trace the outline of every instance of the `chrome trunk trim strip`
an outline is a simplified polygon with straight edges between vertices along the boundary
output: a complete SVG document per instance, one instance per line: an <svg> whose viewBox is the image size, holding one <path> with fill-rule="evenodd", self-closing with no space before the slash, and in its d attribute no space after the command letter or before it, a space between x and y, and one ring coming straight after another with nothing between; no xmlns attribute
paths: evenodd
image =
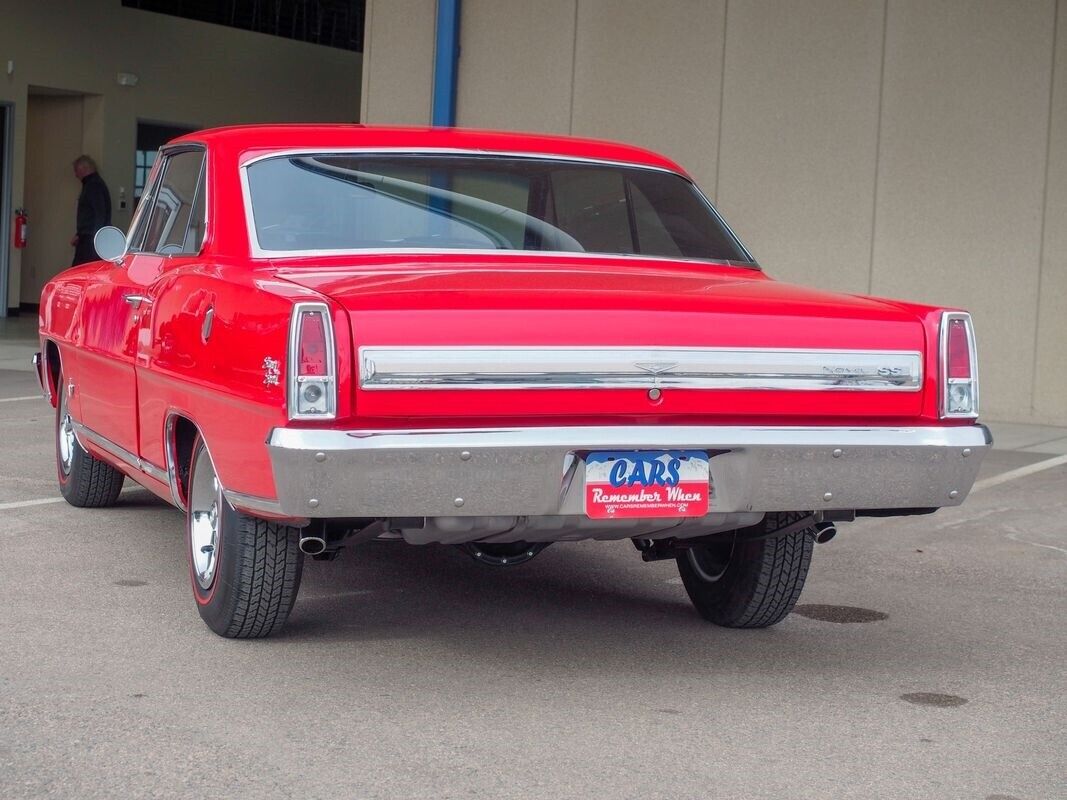
<svg viewBox="0 0 1067 800"><path fill-rule="evenodd" d="M359 348L360 385L363 390L520 389L600 389L655 388L859 391L920 391L923 377L921 353L911 351L834 350L769 348L561 347L440 347L364 346Z"/></svg>

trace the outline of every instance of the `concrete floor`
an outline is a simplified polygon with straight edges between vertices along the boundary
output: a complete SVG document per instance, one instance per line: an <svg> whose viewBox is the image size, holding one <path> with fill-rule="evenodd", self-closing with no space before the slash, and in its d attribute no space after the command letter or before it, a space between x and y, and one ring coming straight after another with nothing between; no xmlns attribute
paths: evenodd
<svg viewBox="0 0 1067 800"><path fill-rule="evenodd" d="M138 488L127 490L117 508L96 512L25 500L55 500L51 411L37 394L25 362L16 370L0 368L0 608L0 798L220 797L497 798L958 798L1067 798L1067 625L1067 465L996 484L996 476L1057 456L1067 430L997 425L998 449L984 463L981 488L963 506L928 517L857 521L816 552L800 612L767 631L729 631L706 625L691 610L672 563L643 564L629 543L563 544L514 571L484 568L451 548L374 543L352 549L334 563L308 562L300 598L283 636L258 642L223 641L203 627L188 590L181 515ZM0 345L0 359L17 360L10 339ZM882 616L865 624L823 621Z"/></svg>

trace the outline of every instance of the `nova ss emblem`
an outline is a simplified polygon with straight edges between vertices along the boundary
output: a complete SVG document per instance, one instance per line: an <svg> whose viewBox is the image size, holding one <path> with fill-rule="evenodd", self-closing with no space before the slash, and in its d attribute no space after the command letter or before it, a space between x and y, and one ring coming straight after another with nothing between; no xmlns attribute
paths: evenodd
<svg viewBox="0 0 1067 800"><path fill-rule="evenodd" d="M656 376L666 373L678 366L678 362L636 362L632 365L636 368Z"/></svg>
<svg viewBox="0 0 1067 800"><path fill-rule="evenodd" d="M276 359L269 357L264 358L262 365L264 372L263 384L267 386L278 386L280 378L280 362Z"/></svg>

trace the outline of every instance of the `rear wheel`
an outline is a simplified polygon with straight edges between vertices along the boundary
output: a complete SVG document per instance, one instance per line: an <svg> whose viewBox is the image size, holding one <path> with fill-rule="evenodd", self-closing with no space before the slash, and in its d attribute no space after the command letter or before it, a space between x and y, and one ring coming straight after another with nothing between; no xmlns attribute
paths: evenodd
<svg viewBox="0 0 1067 800"><path fill-rule="evenodd" d="M216 633L227 638L256 638L268 636L283 627L297 596L303 564L303 555L299 549L300 529L237 512L226 500L209 453L199 435L193 445L188 497L187 532L191 585L201 618Z"/></svg>
<svg viewBox="0 0 1067 800"><path fill-rule="evenodd" d="M77 507L97 508L115 505L124 482L124 474L105 462L94 457L82 447L75 434L73 421L68 406L69 398L60 373L57 377L58 397L55 430L57 471L61 494L68 503Z"/></svg>
<svg viewBox="0 0 1067 800"><path fill-rule="evenodd" d="M774 625L790 613L800 596L810 564L814 542L811 530L803 530L772 538L745 540L731 537L719 542L692 547L677 557L678 569L687 592L693 604L702 617L717 625L736 628L759 628Z"/></svg>

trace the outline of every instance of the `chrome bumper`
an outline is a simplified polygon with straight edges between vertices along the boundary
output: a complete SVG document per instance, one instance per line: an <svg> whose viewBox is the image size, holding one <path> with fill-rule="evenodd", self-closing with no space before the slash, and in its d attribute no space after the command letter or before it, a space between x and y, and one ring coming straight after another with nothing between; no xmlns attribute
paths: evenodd
<svg viewBox="0 0 1067 800"><path fill-rule="evenodd" d="M993 440L982 424L953 427L878 428L669 426L665 427L565 427L467 430L351 431L278 428L272 431L267 443L275 477L278 503L242 497L246 509L295 518L368 517L419 517L583 515L584 455L594 450L704 449L711 455L712 512L761 512L798 510L930 508L960 504L971 489L983 457Z"/></svg>

